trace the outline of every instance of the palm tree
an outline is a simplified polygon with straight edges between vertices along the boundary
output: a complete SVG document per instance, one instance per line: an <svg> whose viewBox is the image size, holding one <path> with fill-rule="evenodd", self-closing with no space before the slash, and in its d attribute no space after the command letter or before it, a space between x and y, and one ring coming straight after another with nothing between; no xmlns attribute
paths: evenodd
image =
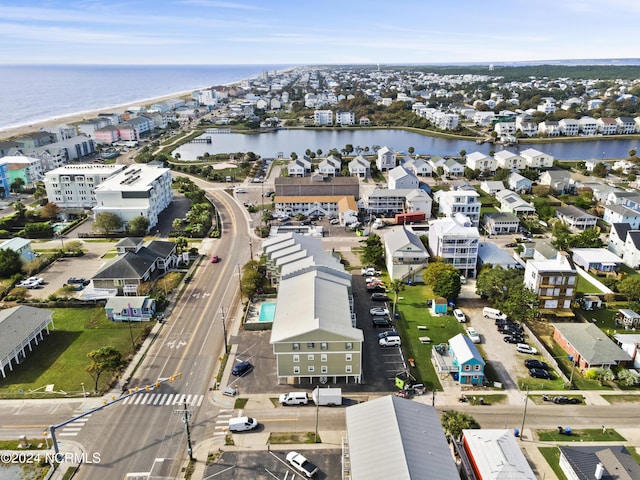
<svg viewBox="0 0 640 480"><path fill-rule="evenodd" d="M390 283L390 288L393 293L394 293L393 312L393 316L395 317L396 309L396 305L398 300L398 296L400 292L404 290L405 286L405 285L401 280L397 279L398 280L392 280Z"/></svg>

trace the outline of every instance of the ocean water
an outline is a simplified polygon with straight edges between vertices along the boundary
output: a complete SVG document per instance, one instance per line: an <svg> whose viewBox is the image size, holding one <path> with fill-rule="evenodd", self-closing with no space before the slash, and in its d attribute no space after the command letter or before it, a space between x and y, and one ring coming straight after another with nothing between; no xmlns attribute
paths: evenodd
<svg viewBox="0 0 640 480"><path fill-rule="evenodd" d="M171 66L52 65L17 66L0 65L0 130L53 119L59 117L110 107L121 106L189 90L236 82L243 79L255 77L265 71L282 70L289 65L217 65Z"/></svg>

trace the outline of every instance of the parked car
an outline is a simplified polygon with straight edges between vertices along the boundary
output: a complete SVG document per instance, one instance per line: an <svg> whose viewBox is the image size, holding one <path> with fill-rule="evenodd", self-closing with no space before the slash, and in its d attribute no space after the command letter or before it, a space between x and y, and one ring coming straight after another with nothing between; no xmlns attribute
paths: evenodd
<svg viewBox="0 0 640 480"><path fill-rule="evenodd" d="M556 396L550 397L547 395L543 395L543 400L548 401L550 401L556 404L577 404L581 403L581 400L575 397L560 396Z"/></svg>
<svg viewBox="0 0 640 480"><path fill-rule="evenodd" d="M241 377L248 373L253 369L253 365L248 361L242 361L234 366L232 370L231 374L235 376Z"/></svg>
<svg viewBox="0 0 640 480"><path fill-rule="evenodd" d="M379 341L379 345L382 347L388 347L401 346L401 340L399 336L386 336L388 337L380 338Z"/></svg>
<svg viewBox="0 0 640 480"><path fill-rule="evenodd" d="M32 280L26 280L19 282L16 286L16 287L23 288L31 289L35 289L39 287L41 285L37 282Z"/></svg>
<svg viewBox="0 0 640 480"><path fill-rule="evenodd" d="M467 336L471 339L472 343L480 343L481 339L479 334L477 333L473 327L468 327L466 330Z"/></svg>
<svg viewBox="0 0 640 480"><path fill-rule="evenodd" d="M536 349L525 343L518 343L516 347L516 350L521 353L529 354L533 354L534 355L538 353Z"/></svg>
<svg viewBox="0 0 640 480"><path fill-rule="evenodd" d="M524 342L524 338L522 336L518 336L508 335L510 336L506 336L503 338L504 342L514 344L521 344Z"/></svg>
<svg viewBox="0 0 640 480"><path fill-rule="evenodd" d="M384 338L390 336L399 336L398 332L394 329L395 330L389 330L378 334L378 337L379 339Z"/></svg>
<svg viewBox="0 0 640 480"><path fill-rule="evenodd" d="M376 284L367 284L366 289L371 292L378 292L382 293L386 292L386 289L384 285Z"/></svg>
<svg viewBox="0 0 640 480"><path fill-rule="evenodd" d="M237 188L235 191L236 194L246 193L246 190L241 188Z"/></svg>
<svg viewBox="0 0 640 480"><path fill-rule="evenodd" d="M453 315L456 319L458 322L463 323L467 321L467 319L464 313L459 309L454 309L453 311Z"/></svg>
<svg viewBox="0 0 640 480"><path fill-rule="evenodd" d="M517 243L511 242L512 243L508 243L504 246L507 248L513 248L517 246Z"/></svg>
<svg viewBox="0 0 640 480"><path fill-rule="evenodd" d="M264 193L264 197L269 197L275 194L275 192L271 191L267 191L265 192Z"/></svg>
<svg viewBox="0 0 640 480"><path fill-rule="evenodd" d="M522 336L523 334L523 328L517 325L504 325L499 327L498 326L498 331L503 334L506 335L515 335Z"/></svg>
<svg viewBox="0 0 640 480"><path fill-rule="evenodd" d="M534 368L538 369L549 370L549 365L544 362L534 359L529 359L524 361L524 363L525 367L529 369Z"/></svg>
<svg viewBox="0 0 640 480"><path fill-rule="evenodd" d="M328 222L332 225L336 225L340 223L340 220L338 219L332 219Z"/></svg>
<svg viewBox="0 0 640 480"><path fill-rule="evenodd" d="M381 271L377 270L373 267L369 266L361 268L361 275L370 277L371 276L377 276L381 274Z"/></svg>
<svg viewBox="0 0 640 480"><path fill-rule="evenodd" d="M36 284L41 285L45 283L44 279L40 277L36 277L34 276L26 279L26 281L31 282L38 283Z"/></svg>
<svg viewBox="0 0 640 480"><path fill-rule="evenodd" d="M389 317L372 317L372 323L375 328L386 328L393 327L393 323Z"/></svg>
<svg viewBox="0 0 640 480"><path fill-rule="evenodd" d="M388 301L389 299L388 295L385 293L375 292L377 293L372 293L370 298L374 301Z"/></svg>
<svg viewBox="0 0 640 480"><path fill-rule="evenodd" d="M83 286L89 285L90 281L86 279L81 277L80 278L74 277L72 277L67 280L67 284L78 284L85 285Z"/></svg>
<svg viewBox="0 0 640 480"><path fill-rule="evenodd" d="M545 370L532 368L533 369L529 369L529 372L530 376L535 378L542 379L549 379L549 380L553 379L553 377L551 373Z"/></svg>
<svg viewBox="0 0 640 480"><path fill-rule="evenodd" d="M314 464L308 461L304 456L299 453L295 451L291 451L286 455L286 459L289 464L297 470L302 473L309 478L313 477L318 471L318 467Z"/></svg>
<svg viewBox="0 0 640 480"><path fill-rule="evenodd" d="M370 309L370 314L374 316L388 316L390 312L389 312L388 308L384 307L375 307Z"/></svg>

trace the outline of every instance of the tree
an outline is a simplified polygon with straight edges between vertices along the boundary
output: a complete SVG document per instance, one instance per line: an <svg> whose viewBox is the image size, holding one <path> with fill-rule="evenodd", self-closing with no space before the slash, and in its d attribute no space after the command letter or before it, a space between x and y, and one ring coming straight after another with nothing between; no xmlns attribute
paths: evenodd
<svg viewBox="0 0 640 480"><path fill-rule="evenodd" d="M628 387L636 385L640 382L640 380L638 376L627 369L623 369L618 372L617 377L618 381L623 385Z"/></svg>
<svg viewBox="0 0 640 480"><path fill-rule="evenodd" d="M441 422L445 434L449 437L450 436L457 440L461 438L463 429L476 429L480 427L473 417L465 413L453 410L448 410L442 413Z"/></svg>
<svg viewBox="0 0 640 480"><path fill-rule="evenodd" d="M415 151L415 148L413 146L409 146L411 147L408 147L408 153L411 155L413 155Z"/></svg>
<svg viewBox="0 0 640 480"><path fill-rule="evenodd" d="M0 277L7 278L20 272L22 268L21 255L15 251L11 249L0 249Z"/></svg>
<svg viewBox="0 0 640 480"><path fill-rule="evenodd" d="M514 283L508 289L506 298L497 304L500 309L511 318L517 321L532 320L538 317L539 311L539 300L537 294L528 288L522 283Z"/></svg>
<svg viewBox="0 0 640 480"><path fill-rule="evenodd" d="M24 217L27 208L26 207L24 203L20 201L15 201L12 205L14 209L18 214L19 217Z"/></svg>
<svg viewBox="0 0 640 480"><path fill-rule="evenodd" d="M405 286L405 285L400 279L396 279L391 281L389 285L390 289L394 294L393 311L393 315L395 316L397 302L398 300L399 293L404 290Z"/></svg>
<svg viewBox="0 0 640 480"><path fill-rule="evenodd" d="M629 153L629 157L635 157L637 153L637 150L632 148L633 149L630 149L628 153Z"/></svg>
<svg viewBox="0 0 640 480"><path fill-rule="evenodd" d="M263 288L265 279L259 270L259 262L255 260L249 260L243 267L241 282L241 288L243 297L249 298L258 291Z"/></svg>
<svg viewBox="0 0 640 480"><path fill-rule="evenodd" d="M461 158L464 159L465 159L467 153L465 149L461 149L459 153Z"/></svg>
<svg viewBox="0 0 640 480"><path fill-rule="evenodd" d="M630 276L620 281L618 285L618 291L622 294L626 296L629 301L640 301L640 276L634 275L635 276Z"/></svg>
<svg viewBox="0 0 640 480"><path fill-rule="evenodd" d="M20 193L22 190L25 184L24 180L21 178L17 178L11 183L10 187L10 191L11 191L15 193Z"/></svg>
<svg viewBox="0 0 640 480"><path fill-rule="evenodd" d="M147 232L149 228L150 223L148 218L143 216L137 216L130 220L128 224L128 229L130 234L134 236L144 236Z"/></svg>
<svg viewBox="0 0 640 480"><path fill-rule="evenodd" d="M317 149L316 154L319 156L321 156L323 152L322 149Z"/></svg>
<svg viewBox="0 0 640 480"><path fill-rule="evenodd" d="M40 212L40 218L47 220L56 220L60 212L60 208L56 204L51 202L47 202L42 208Z"/></svg>
<svg viewBox="0 0 640 480"><path fill-rule="evenodd" d="M99 380L102 374L106 372L116 372L123 364L122 355L114 346L104 346L88 353L87 357L93 362L86 366L85 370L91 375L95 382L95 386L94 390L98 391Z"/></svg>
<svg viewBox="0 0 640 480"><path fill-rule="evenodd" d="M180 236L175 239L176 248L178 253L182 253L187 248L188 244L188 240L185 236Z"/></svg>
<svg viewBox="0 0 640 480"><path fill-rule="evenodd" d="M588 369L585 374L585 378L589 379L593 379L597 380L600 385L603 385L604 383L613 381L615 379L615 375L611 369L600 367L596 368Z"/></svg>
<svg viewBox="0 0 640 480"><path fill-rule="evenodd" d="M365 245L360 253L361 261L364 265L381 265L384 257L384 248L380 237L376 234L372 234L359 242Z"/></svg>
<svg viewBox="0 0 640 480"><path fill-rule="evenodd" d="M452 270L443 271L441 275L436 280L432 287L434 294L443 297L447 299L451 299L455 301L458 297L461 289L460 272L455 268Z"/></svg>
<svg viewBox="0 0 640 480"><path fill-rule="evenodd" d="M426 284L430 286L434 286L438 278L446 272L451 271L455 272L459 278L460 274L459 271L453 265L447 264L441 261L433 261L427 265L423 273L423 279Z"/></svg>
<svg viewBox="0 0 640 480"><path fill-rule="evenodd" d="M608 172L607 165L602 162L600 162L595 165L593 169L592 174L597 177L602 178L606 177Z"/></svg>
<svg viewBox="0 0 640 480"><path fill-rule="evenodd" d="M346 144L343 150L348 155L349 155L354 152L354 148L352 144Z"/></svg>
<svg viewBox="0 0 640 480"><path fill-rule="evenodd" d="M93 229L105 234L109 234L115 231L118 231L122 229L122 225L123 223L121 219L117 214L109 212L103 212L97 214L94 221Z"/></svg>
<svg viewBox="0 0 640 480"><path fill-rule="evenodd" d="M34 190L33 196L36 201L41 202L45 197L46 199L47 195L45 187L43 182L39 181L38 183L37 181L35 192Z"/></svg>
<svg viewBox="0 0 640 480"><path fill-rule="evenodd" d="M182 219L178 218L174 218L174 219L172 222L172 229L175 230L181 230L183 222Z"/></svg>

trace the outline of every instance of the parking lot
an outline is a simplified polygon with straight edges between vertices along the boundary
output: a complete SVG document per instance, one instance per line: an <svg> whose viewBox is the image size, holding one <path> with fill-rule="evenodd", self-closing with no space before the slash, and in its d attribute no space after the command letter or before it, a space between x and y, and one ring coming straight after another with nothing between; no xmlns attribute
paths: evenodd
<svg viewBox="0 0 640 480"><path fill-rule="evenodd" d="M224 451L216 462L207 464L203 478L215 478L221 480L251 480L275 478L286 478L290 480L306 478L288 465L285 459L288 450L273 450L271 451ZM341 479L341 453L339 449L305 449L299 451L311 462L317 465L319 469L314 479Z"/></svg>

